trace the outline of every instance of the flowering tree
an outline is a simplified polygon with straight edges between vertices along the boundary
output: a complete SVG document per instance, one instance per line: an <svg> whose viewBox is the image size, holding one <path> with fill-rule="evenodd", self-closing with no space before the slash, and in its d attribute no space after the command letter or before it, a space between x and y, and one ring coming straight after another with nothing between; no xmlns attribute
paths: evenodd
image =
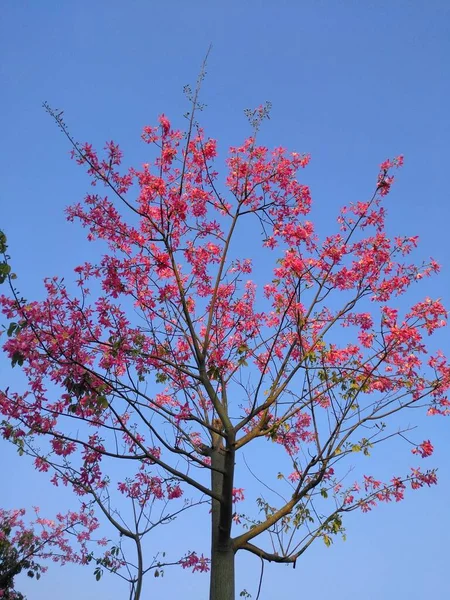
<svg viewBox="0 0 450 600"><path fill-rule="evenodd" d="M5 417L2 434L34 457L37 470L53 472L53 484L71 485L77 495L90 497L110 523L116 518L109 500L115 489L143 512L158 502L175 507L167 518L195 503L208 501L212 509L202 517L211 530L211 551L209 559L191 550L178 563L210 574L210 600L234 600L234 562L237 551L249 551L264 560L293 564L316 538L330 545L334 536L343 534L345 514L357 509L368 512L380 502L402 501L407 487L414 489L436 483L436 472L415 467L381 482L369 471L348 474L357 457L376 453L377 444L399 439L411 444L398 414L409 407L426 406L429 414L449 414L450 367L442 353L429 354L424 339L445 324L446 312L440 301L426 298L400 313L395 301L414 283L439 270L435 260L415 266L405 258L417 245L417 237L387 238L383 203L393 183L392 171L402 166L402 156L382 163L372 198L343 207L337 218L339 231L320 240L307 216L311 206L310 189L298 181L298 171L307 166L310 157L278 148L271 151L257 143L257 130L268 109L263 107L249 114L254 133L241 145L230 149L223 181L216 169L217 146L194 122L195 96L188 132L175 131L166 117L161 115L158 127L145 127L141 137L155 156L140 168L121 169L122 154L117 144L108 142L102 156L89 144L75 143L59 113L48 109L73 146L73 158L88 171L93 187L104 186L107 194L95 190L67 211L67 217L86 228L89 240L103 240L108 250L95 262L84 263L75 269L78 292L73 292L57 277L45 281L47 297L42 301L25 301L15 289L6 257L1 272L12 293L1 298L3 313L10 322L4 349L13 363L21 366L29 384L24 392L1 391L0 410ZM278 472L269 482L275 493L251 503L239 472L245 447L277 461ZM412 453L425 458L434 451L430 441L412 445ZM250 236L252 256L242 253L243 238ZM238 513L237 501L247 508ZM143 568L139 572L139 599ZM110 463L125 465L111 470Z"/></svg>
<svg viewBox="0 0 450 600"><path fill-rule="evenodd" d="M80 513L70 511L66 515L58 514L55 521L40 516L39 509L35 508L35 520L28 524L24 522L25 509L6 511L0 508L0 598L7 600L24 600L24 595L14 589L14 577L24 571L30 577L38 579L48 568L40 564L42 560L50 559L61 564L85 562L87 556L93 559L93 554L87 550L87 541L91 539L91 535L98 527L98 523L91 510ZM70 538L73 534L78 538L79 546L79 552L74 551ZM114 570L114 560L107 561L106 556L98 560L98 564L108 564ZM99 573L102 567L97 567Z"/></svg>
<svg viewBox="0 0 450 600"><path fill-rule="evenodd" d="M19 511L14 511L9 514L4 511L0 511L0 598L23 600L24 596L21 593L14 590L14 577L26 568L28 576L40 578L41 565L34 560L34 553L35 549L33 544L35 539L34 533L24 530L17 533L10 539L11 532L18 519Z"/></svg>

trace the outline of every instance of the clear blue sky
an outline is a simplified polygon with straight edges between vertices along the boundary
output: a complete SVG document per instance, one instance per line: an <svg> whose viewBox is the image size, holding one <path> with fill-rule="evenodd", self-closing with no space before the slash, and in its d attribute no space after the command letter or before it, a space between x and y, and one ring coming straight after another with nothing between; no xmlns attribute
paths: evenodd
<svg viewBox="0 0 450 600"><path fill-rule="evenodd" d="M0 9L1 90L0 111L2 145L0 200L0 227L6 229L22 293L27 297L40 296L42 277L55 274L70 276L71 268L87 257L81 231L64 220L63 207L80 199L88 187L86 177L69 161L66 142L40 106L44 100L65 111L65 118L75 136L99 145L112 137L123 146L129 161L143 162L144 147L138 142L141 129L163 111L181 126L186 108L182 86L194 81L202 58L210 42L213 46L202 99L209 105L201 118L209 134L219 139L221 148L240 142L248 132L242 110L269 100L273 103L272 117L263 129L264 142L311 153L313 160L303 177L313 191L314 216L324 228L332 223L337 205L365 198L371 190L379 162L403 152L406 162L389 202L389 231L421 236L421 255L435 257L443 266L442 275L424 286L422 294L439 295L450 307L449 196L447 177L449 160L450 34L450 3L446 0L317 0L215 1L89 0L4 0ZM369 600L449 598L448 549L450 479L448 421L428 419L423 430L437 445L433 464L439 467L440 487L411 494L404 503L379 509L370 515L355 515L348 521L348 541L327 549L320 543L308 552L295 569L269 565L261 600L285 597L344 600L357 596ZM0 505L7 507L40 504L50 512L65 506L67 496L60 495L4 442L0 444L4 485L0 486ZM124 598L124 592L112 576L97 585L89 570L53 567L40 582L23 583L30 600ZM206 598L207 579L177 570L147 583L145 597ZM259 572L259 561L238 557L238 589L247 588L255 598ZM1 385L16 380L5 360L1 359ZM448 332L439 344L450 354ZM170 536L184 536L183 526Z"/></svg>

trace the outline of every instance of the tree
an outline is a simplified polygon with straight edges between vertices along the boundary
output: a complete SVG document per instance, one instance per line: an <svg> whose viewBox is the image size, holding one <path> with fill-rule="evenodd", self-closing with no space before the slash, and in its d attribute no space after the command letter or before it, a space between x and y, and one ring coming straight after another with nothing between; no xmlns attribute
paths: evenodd
<svg viewBox="0 0 450 600"><path fill-rule="evenodd" d="M40 564L41 560L51 559L62 564L69 562L82 563L88 555L86 541L90 539L90 534L99 526L92 513L79 514L71 512L64 516L59 514L55 521L40 516L39 509L35 508L35 520L27 525L23 519L25 513L25 509L20 509L8 511L0 509L0 597L4 600L25 600L24 595L15 590L15 577L25 570L28 577L39 579L48 568ZM76 535L80 544L80 552L76 553L72 548L69 539L71 535ZM104 557L99 563L105 562Z"/></svg>
<svg viewBox="0 0 450 600"><path fill-rule="evenodd" d="M202 517L211 530L210 560L191 550L177 563L201 571L210 570L210 600L234 600L234 564L236 552L247 551L266 561L294 564L316 538L329 546L336 535L344 535L344 515L355 510L369 511L380 502L402 501L407 487L414 489L437 483L435 471L417 467L383 482L362 468L360 458L375 453L379 444L399 440L424 459L434 452L430 441L409 440L411 426L402 424L401 415L410 407L426 406L429 414L449 414L450 368L442 352L429 353L424 338L445 325L447 314L440 301L427 298L401 313L395 303L413 284L440 270L434 259L416 266L405 258L417 245L417 237L387 237L384 202L393 182L392 171L403 164L402 156L382 163L372 198L345 206L337 217L339 231L320 240L307 216L311 205L310 189L298 181L297 171L307 166L310 157L276 147L272 152L257 143L257 132L268 111L267 105L248 113L253 134L239 146L230 149L224 183L215 168L216 145L195 122L196 92L187 133L175 130L163 114L157 127L145 127L141 139L155 150L154 161L139 168L121 169L122 153L118 145L108 141L103 155L73 139L59 113L46 106L72 145L72 157L88 171L93 186L105 185L108 196L95 191L67 210L68 220L78 220L88 231L88 239L105 241L107 250L96 263L84 263L75 269L78 292L71 291L61 278L47 279L44 301L27 301L15 289L6 255L1 273L12 291L0 301L9 324L4 349L14 365L21 366L29 384L25 393L2 391L0 409L6 420L2 434L35 458L36 469L53 472L53 483L71 485L77 495L91 499L110 523L121 526L111 499L115 489L132 502L137 530L129 535L140 540L140 515L156 502L171 507L169 521L180 511L207 500L212 509ZM247 510L250 500L238 482L244 447L277 461L278 473L263 484L273 490L255 499L256 512ZM140 597L144 571L142 549L137 543L139 569L133 582L135 599ZM246 256L238 246L247 237ZM111 469L110 463L123 463L123 469ZM193 498L182 504L188 489ZM240 500L246 513L236 511ZM45 451L37 445L47 438ZM354 464L356 480L348 474Z"/></svg>
<svg viewBox="0 0 450 600"><path fill-rule="evenodd" d="M0 598L23 600L24 596L21 593L14 590L14 579L22 570L27 569L30 577L40 577L41 566L33 560L34 548L32 545L34 538L33 534L26 531L22 532L12 541L10 537L16 514L11 515L5 514L1 510L0 517Z"/></svg>

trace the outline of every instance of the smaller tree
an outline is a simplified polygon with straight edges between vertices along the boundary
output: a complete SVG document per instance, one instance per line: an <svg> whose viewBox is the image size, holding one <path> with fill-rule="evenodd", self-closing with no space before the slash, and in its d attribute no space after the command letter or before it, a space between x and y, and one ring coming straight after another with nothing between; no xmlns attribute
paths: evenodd
<svg viewBox="0 0 450 600"><path fill-rule="evenodd" d="M8 514L2 511L2 520L0 523L0 597L9 600L24 600L24 595L14 589L14 577L26 569L28 576L33 577L40 578L42 568L38 563L33 560L33 546L34 536L33 532L20 529L14 537L14 541L11 539L13 524L17 517L19 511L14 511Z"/></svg>
<svg viewBox="0 0 450 600"><path fill-rule="evenodd" d="M65 515L58 514L56 520L42 518L39 513L39 509L35 507L36 518L28 526L23 519L25 513L25 509L6 510L0 509L0 599L5 600L24 600L25 596L15 589L15 577L25 571L29 577L38 579L48 569L40 563L50 558L62 564L69 562L81 563L86 562L87 551L86 540L90 538L90 533L98 527L97 522L92 513L85 512L81 513L70 512ZM68 541L70 535L76 535L80 544L79 552L75 552Z"/></svg>

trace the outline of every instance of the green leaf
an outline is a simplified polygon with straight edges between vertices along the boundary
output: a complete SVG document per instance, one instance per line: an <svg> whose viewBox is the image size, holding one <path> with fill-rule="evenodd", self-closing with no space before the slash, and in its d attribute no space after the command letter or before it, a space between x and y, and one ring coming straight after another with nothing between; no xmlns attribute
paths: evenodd
<svg viewBox="0 0 450 600"><path fill-rule="evenodd" d="M17 364L20 366L22 366L25 359L25 358L19 351L15 351L13 354L11 361L12 368L13 367Z"/></svg>
<svg viewBox="0 0 450 600"><path fill-rule="evenodd" d="M97 400L100 407L105 409L108 408L109 404L108 400L105 395L104 397L103 395L97 397Z"/></svg>
<svg viewBox="0 0 450 600"><path fill-rule="evenodd" d="M338 516L332 521L331 525L331 529L334 534L336 534L341 530L342 526L342 519Z"/></svg>
<svg viewBox="0 0 450 600"><path fill-rule="evenodd" d="M11 267L5 262L1 262L3 263L0 263L0 284L6 282L7 278L11 271Z"/></svg>
<svg viewBox="0 0 450 600"><path fill-rule="evenodd" d="M7 249L7 245L6 243L7 239L5 233L2 231L0 231L0 253L5 253Z"/></svg>
<svg viewBox="0 0 450 600"><path fill-rule="evenodd" d="M7 332L8 337L11 337L15 332L18 327L18 324L14 322L11 322L9 325Z"/></svg>
<svg viewBox="0 0 450 600"><path fill-rule="evenodd" d="M320 491L321 494L323 498L328 498L328 494L325 488L322 488Z"/></svg>

